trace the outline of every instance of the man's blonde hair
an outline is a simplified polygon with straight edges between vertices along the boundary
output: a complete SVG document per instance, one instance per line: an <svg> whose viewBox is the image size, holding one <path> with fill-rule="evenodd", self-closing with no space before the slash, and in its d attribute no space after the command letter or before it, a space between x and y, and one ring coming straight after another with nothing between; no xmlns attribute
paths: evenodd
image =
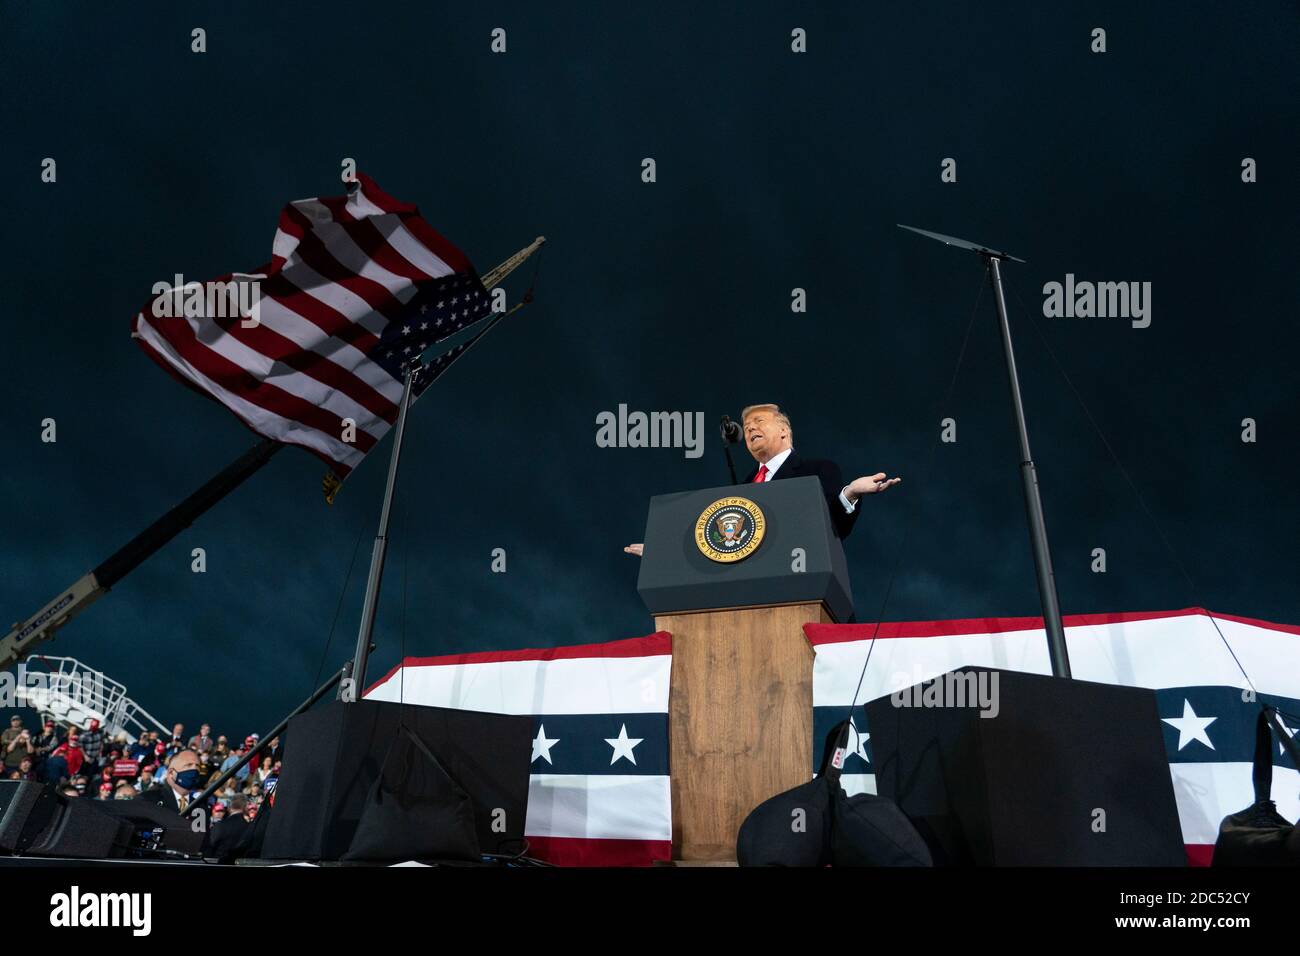
<svg viewBox="0 0 1300 956"><path fill-rule="evenodd" d="M751 413L759 411L770 411L787 429L791 444L793 444L793 429L789 418L776 403L764 403L747 406L743 409L741 415L742 425Z"/></svg>

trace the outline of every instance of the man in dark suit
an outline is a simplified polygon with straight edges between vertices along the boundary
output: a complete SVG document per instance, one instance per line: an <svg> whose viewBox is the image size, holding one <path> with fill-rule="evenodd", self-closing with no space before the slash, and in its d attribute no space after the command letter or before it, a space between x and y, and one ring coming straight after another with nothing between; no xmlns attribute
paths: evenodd
<svg viewBox="0 0 1300 956"><path fill-rule="evenodd" d="M247 809L247 798L241 793L230 798L228 809L223 819L215 822L209 831L203 855L216 858L221 862L229 862L243 855L250 839L252 828L246 817Z"/></svg>
<svg viewBox="0 0 1300 956"><path fill-rule="evenodd" d="M842 539L850 534L858 518L860 499L865 495L879 493L899 483L901 478L888 478L884 472L859 477L845 485L839 467L832 461L824 459L803 459L794 452L792 427L789 419L775 403L748 406L742 413L743 433L747 448L757 463L744 482L753 483L815 475L819 479L836 535ZM643 552L643 543L626 546L625 552L641 556Z"/></svg>
<svg viewBox="0 0 1300 956"><path fill-rule="evenodd" d="M843 483L840 469L835 462L824 459L802 459L793 449L792 427L788 417L774 403L747 407L742 413L743 433L747 448L757 463L745 479L745 484L814 475L820 481L836 534L841 540L850 534L857 520L859 499L864 495L883 491L900 482L901 478L887 478L883 472L857 478L847 484Z"/></svg>

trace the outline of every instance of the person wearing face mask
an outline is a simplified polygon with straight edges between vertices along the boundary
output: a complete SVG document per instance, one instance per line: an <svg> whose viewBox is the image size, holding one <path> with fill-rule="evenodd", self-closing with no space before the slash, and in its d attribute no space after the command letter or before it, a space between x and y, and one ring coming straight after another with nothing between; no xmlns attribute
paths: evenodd
<svg viewBox="0 0 1300 956"><path fill-rule="evenodd" d="M168 763L162 782L141 793L138 799L146 800L179 813L184 811L195 794L203 789L198 756L193 750L183 749L174 755Z"/></svg>

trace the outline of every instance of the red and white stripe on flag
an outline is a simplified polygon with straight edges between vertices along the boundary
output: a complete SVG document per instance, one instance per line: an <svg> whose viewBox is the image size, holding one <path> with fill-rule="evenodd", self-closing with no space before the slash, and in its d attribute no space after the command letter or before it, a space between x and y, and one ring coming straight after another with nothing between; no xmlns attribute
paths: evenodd
<svg viewBox="0 0 1300 956"><path fill-rule="evenodd" d="M395 423L402 391L401 362L487 314L487 295L466 256L427 224L415 206L387 196L369 177L359 173L357 188L348 196L298 200L283 207L269 262L255 273L229 275L205 284L255 283L243 299L257 302L250 313L230 315L231 308L183 307L184 290L169 289L154 298L133 320L133 336L148 355L180 380L223 404L259 435L309 449L344 478ZM471 308L457 309L462 298Z"/></svg>

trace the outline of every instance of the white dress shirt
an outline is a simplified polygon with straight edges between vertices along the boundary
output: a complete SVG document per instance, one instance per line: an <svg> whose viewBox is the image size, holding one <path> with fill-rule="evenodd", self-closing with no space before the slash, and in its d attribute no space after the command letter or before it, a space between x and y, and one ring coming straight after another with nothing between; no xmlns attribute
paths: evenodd
<svg viewBox="0 0 1300 956"><path fill-rule="evenodd" d="M764 481L772 481L775 474L794 451L792 446L774 456L765 463L766 471ZM847 513L853 513L856 507L856 502L850 501L845 494L842 488L839 494L839 500Z"/></svg>
<svg viewBox="0 0 1300 956"><path fill-rule="evenodd" d="M792 447L781 452L774 456L765 463L766 471L765 481L770 481L782 465L790 456L794 452Z"/></svg>

